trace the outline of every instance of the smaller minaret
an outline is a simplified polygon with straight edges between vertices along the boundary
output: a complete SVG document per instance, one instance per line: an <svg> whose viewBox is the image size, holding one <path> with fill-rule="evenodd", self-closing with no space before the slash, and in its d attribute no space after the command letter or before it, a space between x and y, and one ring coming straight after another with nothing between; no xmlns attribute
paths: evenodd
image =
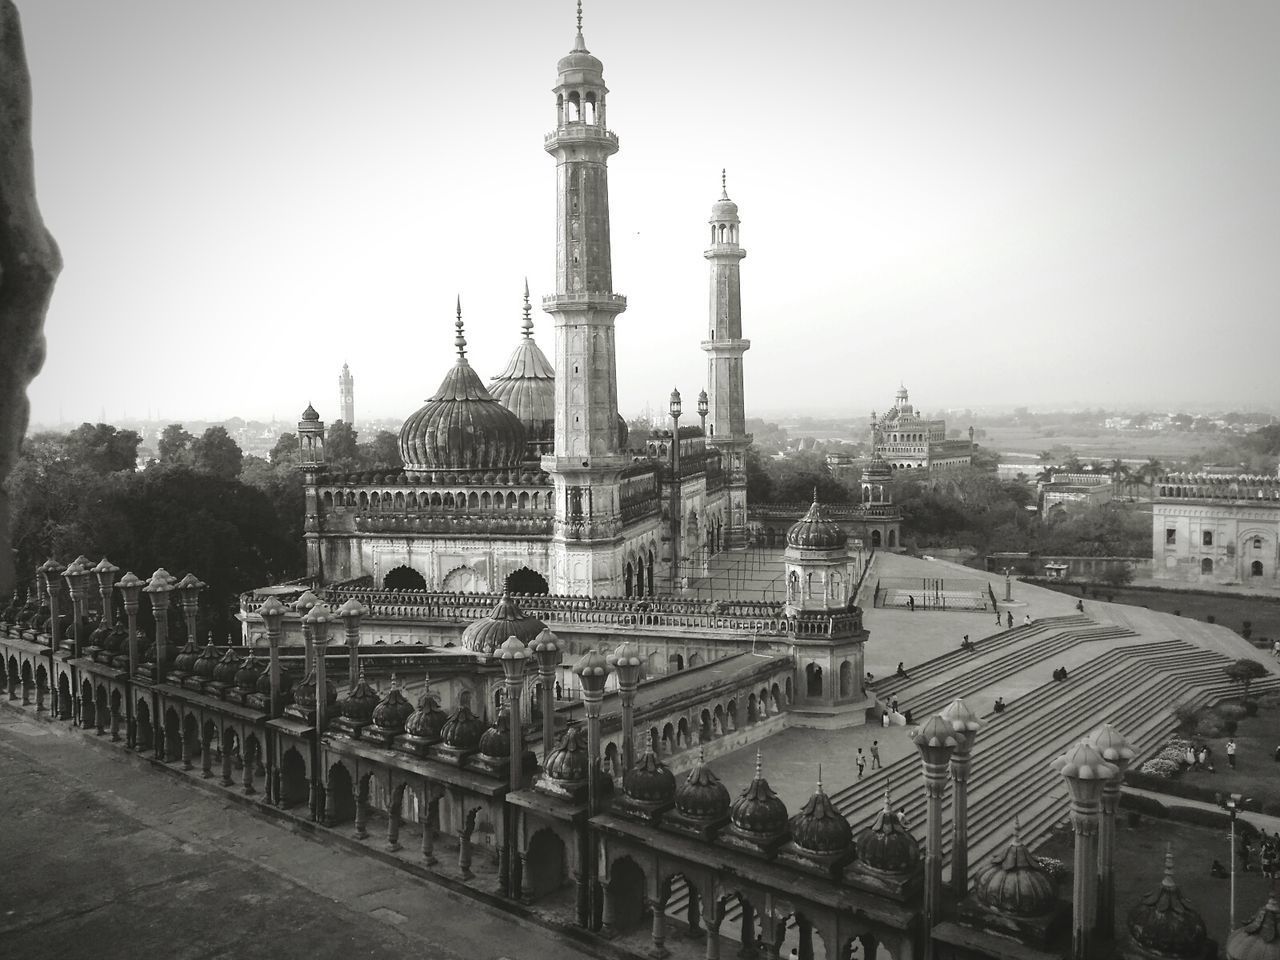
<svg viewBox="0 0 1280 960"><path fill-rule="evenodd" d="M302 474L305 498L304 517L304 536L308 576L323 577L320 547L320 507L318 483L325 461L324 440L325 426L314 407L309 403L298 424L298 434L300 450L298 467Z"/></svg>
<svg viewBox="0 0 1280 960"><path fill-rule="evenodd" d="M349 370L348 364L344 363L339 379L339 403L340 419L349 425L354 424L354 379Z"/></svg>

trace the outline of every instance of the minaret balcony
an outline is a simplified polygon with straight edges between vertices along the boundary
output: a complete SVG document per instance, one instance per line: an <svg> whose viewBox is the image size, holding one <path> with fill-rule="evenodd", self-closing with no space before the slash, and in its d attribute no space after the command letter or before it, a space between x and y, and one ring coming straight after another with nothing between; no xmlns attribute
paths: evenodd
<svg viewBox="0 0 1280 960"><path fill-rule="evenodd" d="M568 122L544 136L544 148L550 152L563 145L586 144L598 144L604 146L609 154L617 153L619 146L619 138L614 132L598 125L584 122Z"/></svg>
<svg viewBox="0 0 1280 960"><path fill-rule="evenodd" d="M747 251L736 243L715 243L704 251L704 259L731 258L740 260L746 257Z"/></svg>
<svg viewBox="0 0 1280 960"><path fill-rule="evenodd" d="M743 338L729 338L725 339L707 340L701 341L701 348L705 351L712 352L721 357L739 357L751 347L751 340Z"/></svg>
<svg viewBox="0 0 1280 960"><path fill-rule="evenodd" d="M543 296L542 303L544 312L601 310L607 312L620 313L626 310L627 304L625 295L600 292L576 292Z"/></svg>

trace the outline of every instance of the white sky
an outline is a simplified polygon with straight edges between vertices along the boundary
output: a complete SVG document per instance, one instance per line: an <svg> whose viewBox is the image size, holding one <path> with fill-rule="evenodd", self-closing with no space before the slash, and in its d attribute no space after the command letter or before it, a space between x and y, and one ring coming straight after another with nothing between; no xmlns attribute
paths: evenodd
<svg viewBox="0 0 1280 960"><path fill-rule="evenodd" d="M703 386L707 304L706 221L723 165L742 218L748 412L883 410L902 379L921 408L1031 403L1275 405L1271 368L1280 352L1280 3L1195 0L938 2L586 0L586 45L605 62L610 124L622 141L610 165L615 287L631 304L618 322L620 406L625 414ZM167 418L295 417L310 399L327 421L336 418L336 374L350 362L360 416L407 416L433 391L451 362L454 293L461 291L473 363L486 379L500 369L519 336L520 292L526 273L536 299L549 292L554 258L554 164L541 145L552 124L555 63L573 44L572 0L219 0L20 0L34 85L36 156L43 211L67 259L48 318L49 362L31 390L35 422L162 414ZM538 310L536 336L551 356L551 319Z"/></svg>

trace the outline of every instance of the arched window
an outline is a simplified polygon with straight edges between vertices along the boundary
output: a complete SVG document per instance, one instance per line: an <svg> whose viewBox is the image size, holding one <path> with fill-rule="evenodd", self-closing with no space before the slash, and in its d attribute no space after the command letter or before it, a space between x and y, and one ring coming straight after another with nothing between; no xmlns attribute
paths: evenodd
<svg viewBox="0 0 1280 960"><path fill-rule="evenodd" d="M814 663L810 663L806 668L806 695L811 698L823 696L823 687L822 668Z"/></svg>
<svg viewBox="0 0 1280 960"><path fill-rule="evenodd" d="M575 91L569 94L567 106L567 113L566 120L571 123L581 121L580 95Z"/></svg>
<svg viewBox="0 0 1280 960"><path fill-rule="evenodd" d="M583 118L586 123L595 125L597 121L596 101L594 92L587 92L583 105L584 110L583 114Z"/></svg>
<svg viewBox="0 0 1280 960"><path fill-rule="evenodd" d="M1251 576L1260 577L1264 575L1264 569L1262 561L1253 561L1251 564Z"/></svg>
<svg viewBox="0 0 1280 960"><path fill-rule="evenodd" d="M1213 573L1213 559L1205 557L1201 561L1201 573L1207 575Z"/></svg>

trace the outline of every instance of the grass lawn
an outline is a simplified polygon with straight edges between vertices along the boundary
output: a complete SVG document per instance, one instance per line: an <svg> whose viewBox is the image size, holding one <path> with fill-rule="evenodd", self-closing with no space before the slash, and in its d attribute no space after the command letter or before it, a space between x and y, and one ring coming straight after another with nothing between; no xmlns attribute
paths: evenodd
<svg viewBox="0 0 1280 960"><path fill-rule="evenodd" d="M1229 924L1229 880L1212 878L1209 873L1212 862L1216 858L1229 868L1229 832L1143 816L1137 827L1130 827L1123 807L1118 818L1116 860L1116 909L1118 929L1123 929L1129 911L1145 895L1157 889L1163 875L1165 845L1170 843L1174 856L1174 875L1184 898L1202 915L1210 935L1221 945L1225 943ZM1248 873L1236 872L1236 925L1244 924L1264 904L1270 887L1257 870L1258 853L1255 846L1253 857L1254 869ZM1058 858L1070 869L1073 862L1072 835L1069 828L1055 832L1051 839L1035 851L1037 855ZM1070 899L1070 879L1060 882L1060 893Z"/></svg>
<svg viewBox="0 0 1280 960"><path fill-rule="evenodd" d="M1231 769L1226 758L1226 744L1229 738L1192 738L1197 742L1202 742L1211 747L1215 772L1187 770L1181 774L1180 780L1227 794L1236 793L1257 799L1264 803L1280 803L1280 763L1274 760L1275 751L1280 742L1280 706L1263 706L1255 717L1240 719L1235 739L1237 744L1236 769Z"/></svg>
<svg viewBox="0 0 1280 960"><path fill-rule="evenodd" d="M1245 620L1252 623L1252 639L1280 638L1280 601L1264 597L1230 594L1182 593L1154 588L1090 586L1088 597L1098 599L1142 607L1165 613L1176 613L1205 623L1211 614L1218 624L1240 633ZM1074 584L1067 585L1037 584L1059 590L1070 595L1080 596L1079 586Z"/></svg>

